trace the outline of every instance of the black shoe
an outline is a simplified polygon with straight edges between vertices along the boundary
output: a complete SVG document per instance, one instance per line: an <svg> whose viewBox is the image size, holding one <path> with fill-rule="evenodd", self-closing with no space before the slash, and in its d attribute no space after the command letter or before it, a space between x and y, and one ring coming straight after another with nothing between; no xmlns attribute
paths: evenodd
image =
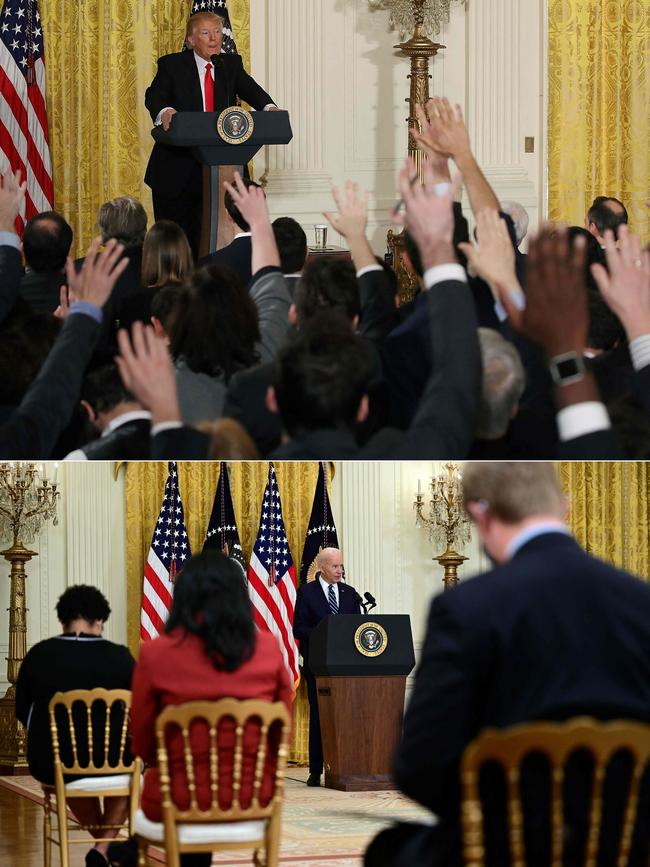
<svg viewBox="0 0 650 867"><path fill-rule="evenodd" d="M138 853L137 842L133 836L124 842L114 842L109 845L107 854L108 856L108 863L112 865L121 865L121 867L136 867L138 859Z"/></svg>
<svg viewBox="0 0 650 867"><path fill-rule="evenodd" d="M86 867L107 867L108 862L104 856L97 849L93 848L86 853L85 862Z"/></svg>
<svg viewBox="0 0 650 867"><path fill-rule="evenodd" d="M306 785L310 787L320 787L320 774L316 774L310 773L307 781Z"/></svg>

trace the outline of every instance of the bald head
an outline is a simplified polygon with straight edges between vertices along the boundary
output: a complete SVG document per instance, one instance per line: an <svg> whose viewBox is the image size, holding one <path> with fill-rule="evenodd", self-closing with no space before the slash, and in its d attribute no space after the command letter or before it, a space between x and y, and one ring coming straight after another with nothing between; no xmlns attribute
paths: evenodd
<svg viewBox="0 0 650 867"><path fill-rule="evenodd" d="M343 576L343 560L341 551L337 548L329 547L321 550L318 555L317 560L317 566L323 579L328 583L335 583L341 580Z"/></svg>

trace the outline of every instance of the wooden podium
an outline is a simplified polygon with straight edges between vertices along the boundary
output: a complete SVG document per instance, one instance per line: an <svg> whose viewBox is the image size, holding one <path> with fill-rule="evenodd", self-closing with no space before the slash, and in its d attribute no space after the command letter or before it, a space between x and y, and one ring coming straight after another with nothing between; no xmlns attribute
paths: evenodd
<svg viewBox="0 0 650 867"><path fill-rule="evenodd" d="M336 615L325 618L313 631L310 638L309 665L316 679L326 787L346 791L370 791L396 788L392 778L393 755L401 735L406 679L415 665L415 661L409 616L404 615Z"/></svg>
<svg viewBox="0 0 650 867"><path fill-rule="evenodd" d="M284 111L253 111L254 129L252 135L240 143L232 144L223 139L217 129L218 113L204 112L177 112L173 117L169 130L165 131L162 126L153 127L151 134L156 142L164 145L189 148L193 156L203 167L203 206L201 240L198 254L202 257L232 241L232 232L228 235L230 225L225 216L223 182L232 180L235 169L243 174L243 168L264 145L288 144L293 137L288 113Z"/></svg>

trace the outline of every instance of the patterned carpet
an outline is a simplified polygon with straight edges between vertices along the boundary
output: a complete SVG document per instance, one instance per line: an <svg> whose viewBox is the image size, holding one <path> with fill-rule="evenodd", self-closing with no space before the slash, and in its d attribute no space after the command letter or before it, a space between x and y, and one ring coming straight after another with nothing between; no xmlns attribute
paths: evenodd
<svg viewBox="0 0 650 867"><path fill-rule="evenodd" d="M409 800L392 791L347 793L321 788L306 788L307 768L290 767L287 773L280 863L288 865L305 865L309 867L360 867L364 850L370 839L383 828L395 821L431 821L431 816ZM0 786L38 803L43 803L39 784L32 777L0 777ZM223 853L215 856L213 863L222 867L251 864L251 860L244 855Z"/></svg>

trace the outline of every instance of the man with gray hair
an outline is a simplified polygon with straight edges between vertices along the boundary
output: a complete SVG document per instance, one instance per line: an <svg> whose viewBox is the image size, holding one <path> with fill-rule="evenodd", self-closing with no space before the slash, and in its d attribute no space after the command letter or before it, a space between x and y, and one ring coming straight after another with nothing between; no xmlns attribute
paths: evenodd
<svg viewBox="0 0 650 867"><path fill-rule="evenodd" d="M459 867L463 864L460 819L460 762L465 748L485 729L541 720L560 721L587 714L601 720L626 719L650 722L650 657L648 653L648 623L650 619L650 586L640 579L583 551L566 525L568 503L552 463L495 461L466 463L463 472L463 499L479 539L495 567L434 598L410 701L405 714L402 739L396 753L394 779L401 791L436 814L436 825L401 824L380 833L366 853L365 867ZM582 864L589 823L589 798L592 770L573 761L563 783L565 803L572 805L563 815L564 864ZM529 805L522 826L528 865L548 864L548 834L543 805L531 797L549 791L548 772L531 764L524 772L519 784ZM485 775L481 778L485 819L485 864L510 864L501 781ZM617 804L625 805L630 781L619 774L621 766L612 761L607 770L601 843L605 854L618 835ZM647 810L640 809L637 832L633 837L628 867L647 864L648 827ZM640 518L629 527L630 540L645 533ZM639 792L640 804L647 803L649 778L647 773ZM615 854L598 862L616 864Z"/></svg>
<svg viewBox="0 0 650 867"><path fill-rule="evenodd" d="M114 238L120 243L124 245L127 251L131 248L136 247L142 248L147 228L147 217L144 207L138 200L131 196L123 196L115 198L104 203L100 206L98 214L98 227L104 243L110 238Z"/></svg>
<svg viewBox="0 0 650 867"><path fill-rule="evenodd" d="M515 346L503 338L496 330L480 327L478 331L481 350L483 373L482 389L476 437L483 440L498 440L505 436L511 421L517 413L519 402L525 389L525 372L518 352Z"/></svg>
<svg viewBox="0 0 650 867"><path fill-rule="evenodd" d="M503 201L500 206L501 212L509 215L513 222L516 239L516 245L518 248L527 234L529 223L529 215L523 205L515 201Z"/></svg>

